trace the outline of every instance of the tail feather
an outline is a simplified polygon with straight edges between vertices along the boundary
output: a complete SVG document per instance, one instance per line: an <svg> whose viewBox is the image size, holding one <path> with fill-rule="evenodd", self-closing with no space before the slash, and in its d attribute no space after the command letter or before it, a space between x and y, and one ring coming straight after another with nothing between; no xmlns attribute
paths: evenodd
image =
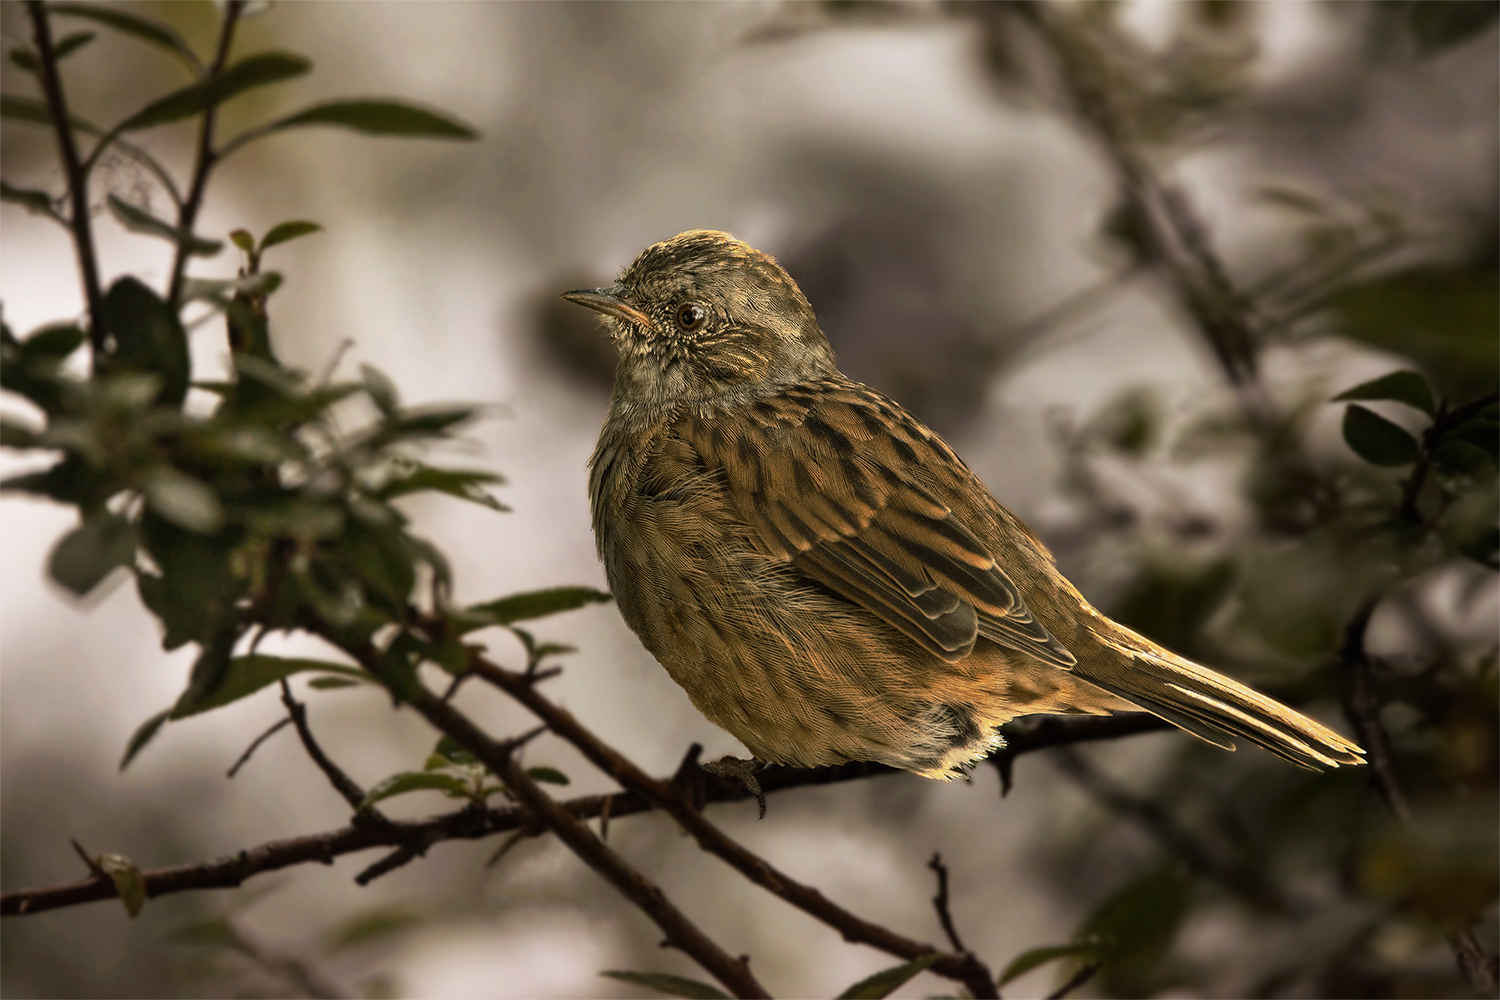
<svg viewBox="0 0 1500 1000"><path fill-rule="evenodd" d="M1082 657L1073 673L1210 743L1232 751L1236 746L1228 737L1245 738L1305 769L1322 770L1348 764L1364 764L1363 749L1326 727L1292 709L1229 678L1169 652L1129 633L1138 644L1098 635L1105 645L1129 658L1123 661L1112 657L1104 669L1090 657Z"/></svg>

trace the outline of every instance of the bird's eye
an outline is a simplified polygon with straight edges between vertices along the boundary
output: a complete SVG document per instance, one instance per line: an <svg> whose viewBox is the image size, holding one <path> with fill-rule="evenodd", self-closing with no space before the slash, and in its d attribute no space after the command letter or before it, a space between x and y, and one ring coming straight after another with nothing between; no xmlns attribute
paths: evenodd
<svg viewBox="0 0 1500 1000"><path fill-rule="evenodd" d="M706 310L697 303L687 303L678 307L675 318L680 329L686 332L696 331L704 326L708 315Z"/></svg>

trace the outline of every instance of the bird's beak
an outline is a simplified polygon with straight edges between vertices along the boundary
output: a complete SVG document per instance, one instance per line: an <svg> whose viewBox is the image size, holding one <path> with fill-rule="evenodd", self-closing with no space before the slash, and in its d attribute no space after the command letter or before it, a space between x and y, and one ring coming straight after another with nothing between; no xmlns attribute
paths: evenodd
<svg viewBox="0 0 1500 1000"><path fill-rule="evenodd" d="M623 300L615 288L599 288L595 289L582 289L565 292L561 297L568 301L603 314L647 327L652 327L651 320L643 313Z"/></svg>

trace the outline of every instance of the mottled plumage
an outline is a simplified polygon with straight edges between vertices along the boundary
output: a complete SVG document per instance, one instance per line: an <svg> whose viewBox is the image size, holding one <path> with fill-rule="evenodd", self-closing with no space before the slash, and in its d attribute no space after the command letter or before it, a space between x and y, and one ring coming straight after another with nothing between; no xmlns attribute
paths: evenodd
<svg viewBox="0 0 1500 1000"><path fill-rule="evenodd" d="M944 441L890 399L840 374L810 305L774 259L724 234L694 230L646 249L611 288L570 292L565 297L604 314L619 355L614 397L591 464L590 491L597 545L623 618L707 717L740 739L760 761L805 767L871 759L941 779L1000 745L999 724L1030 713L1097 714L1144 709L1228 750L1243 736L1298 764L1314 768L1361 762L1359 747L1293 710L1150 642L1097 612L1056 569L1046 548L992 496Z"/></svg>

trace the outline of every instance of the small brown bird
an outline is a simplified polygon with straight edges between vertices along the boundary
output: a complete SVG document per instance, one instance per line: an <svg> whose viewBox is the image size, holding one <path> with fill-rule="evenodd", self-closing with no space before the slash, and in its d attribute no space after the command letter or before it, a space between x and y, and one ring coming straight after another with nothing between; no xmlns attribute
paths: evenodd
<svg viewBox="0 0 1500 1000"><path fill-rule="evenodd" d="M704 715L742 741L760 762L808 767L869 759L942 780L1003 744L998 726L1027 713L1103 714L1144 709L1225 750L1242 736L1297 764L1314 769L1363 763L1359 746L1273 699L1167 650L1102 615L1059 573L1047 548L992 495L945 442L891 399L841 374L808 300L775 259L723 233L699 229L645 249L612 287L568 292L562 297L603 314L619 355L613 399L589 468L592 520L600 555L623 618Z"/></svg>

